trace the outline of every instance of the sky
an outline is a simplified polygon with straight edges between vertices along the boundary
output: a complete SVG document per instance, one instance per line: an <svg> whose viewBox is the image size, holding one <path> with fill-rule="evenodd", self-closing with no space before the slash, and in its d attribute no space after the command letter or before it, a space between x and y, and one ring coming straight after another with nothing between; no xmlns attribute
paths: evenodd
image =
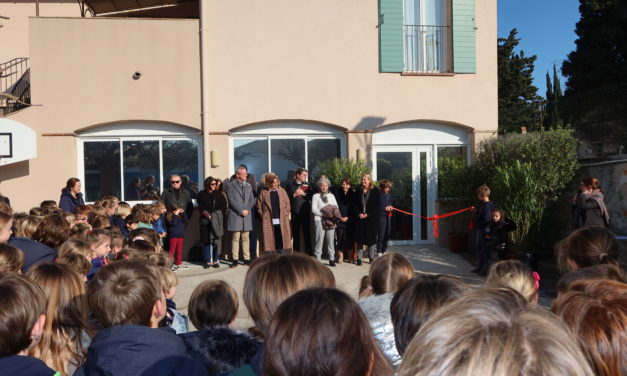
<svg viewBox="0 0 627 376"><path fill-rule="evenodd" d="M578 9L580 0L498 0L498 38L506 38L509 34L510 30L514 28L518 29L518 36L521 40L518 46L524 52L526 56L537 55L533 76L535 86L539 89L538 94L544 97L546 90L546 74L548 70L552 78L553 63L555 64L560 75L561 63L575 47L575 41L577 37L574 31L576 23L580 17ZM560 77L563 88L566 79Z"/></svg>

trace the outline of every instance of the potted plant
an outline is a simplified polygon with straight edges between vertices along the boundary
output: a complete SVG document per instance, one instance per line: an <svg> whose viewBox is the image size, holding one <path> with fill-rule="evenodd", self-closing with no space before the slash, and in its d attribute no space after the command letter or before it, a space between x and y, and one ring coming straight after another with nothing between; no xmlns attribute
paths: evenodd
<svg viewBox="0 0 627 376"><path fill-rule="evenodd" d="M476 204L476 188L481 184L476 182L479 180L478 172L473 166L467 166L465 160L459 157L445 157L438 160L438 198L439 214L443 214L472 206ZM473 213L465 212L439 220L440 228L448 228L448 244L449 248L452 252L461 253L466 251L468 240L468 235L467 226Z"/></svg>

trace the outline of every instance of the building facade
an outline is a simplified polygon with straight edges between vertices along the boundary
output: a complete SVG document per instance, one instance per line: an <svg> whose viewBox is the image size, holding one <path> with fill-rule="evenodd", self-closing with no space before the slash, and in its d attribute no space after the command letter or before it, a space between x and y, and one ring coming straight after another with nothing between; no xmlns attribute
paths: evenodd
<svg viewBox="0 0 627 376"><path fill-rule="evenodd" d="M11 44L1 53L5 62L18 57L28 57L30 105L3 117L36 131L37 157L0 166L0 192L10 197L17 210L25 210L45 199L57 199L66 179L74 175L82 180L87 202L112 194L124 199L127 188L134 180L152 177L161 191L169 174L184 174L201 185L205 176L229 177L237 165L244 162L257 177L272 170L284 181L292 169L304 166L316 177L321 162L336 157L364 158L369 162L375 179L389 178L394 182L398 206L421 215L432 215L436 209L438 160L443 157L459 157L469 161L473 147L482 139L497 134L496 0L323 0L312 2L287 0L173 1L171 6L136 9L106 8L115 2L85 1L97 15L82 17L76 4L42 1L38 18L33 15L34 4L0 4L0 14L9 18L0 29L0 45L10 36ZM399 220L395 240L408 243L434 243L429 223L408 217Z"/></svg>

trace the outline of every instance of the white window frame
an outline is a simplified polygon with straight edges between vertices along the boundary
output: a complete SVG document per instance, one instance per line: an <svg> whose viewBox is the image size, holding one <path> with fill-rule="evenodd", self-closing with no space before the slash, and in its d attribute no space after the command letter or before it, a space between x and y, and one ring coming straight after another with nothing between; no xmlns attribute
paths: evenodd
<svg viewBox="0 0 627 376"><path fill-rule="evenodd" d="M443 19L441 24L433 25L427 24L424 17L426 7L424 1L426 0L403 0L403 73L412 74L430 74L451 73L451 58L452 40L450 31L452 22L450 18L451 0L444 0ZM426 38L427 32L433 28L440 39L441 38L437 53L437 59L440 60L439 69L428 69L428 57L426 53L427 47ZM415 6L419 7L420 20L416 21L411 21L409 16L405 14L408 2L413 2ZM415 38L419 38L419 41L415 43L416 47L411 47L412 34L416 34ZM414 50L414 56L409 55L410 50ZM409 64L409 61L417 60L413 64ZM418 69L421 67L425 69Z"/></svg>
<svg viewBox="0 0 627 376"><path fill-rule="evenodd" d="M84 135L79 135L77 142L77 172L78 178L85 183L84 146L84 142L119 142L120 152L120 168L121 174L120 178L121 190L121 195L120 200L124 201L126 183L124 178L123 151L123 142L132 141L159 141L159 171L163 175L163 141L196 141L198 148L197 158L198 162L198 172L199 180L204 179L203 168L203 149L202 138L196 134L187 134L161 135L156 136L154 135L141 136L137 135L123 135L124 131L118 132L122 135L117 136L105 135L99 135L99 133L107 134L111 131L97 132ZM160 182L160 192L164 191L164 182L167 176L161 176L159 180ZM144 202L152 202L150 201L140 200L142 201L126 201L135 203ZM89 201L90 204L95 201Z"/></svg>
<svg viewBox="0 0 627 376"><path fill-rule="evenodd" d="M271 140L288 139L297 139L304 140L305 144L305 168L309 169L309 153L308 142L312 140L327 139L340 141L340 158L343 158L346 154L346 138L344 133L336 132L308 134L292 134L288 133L280 134L262 134L254 133L243 132L232 134L229 138L229 166L236 168L235 164L234 147L234 141L239 139L254 140L267 140L268 171L272 171L271 150Z"/></svg>

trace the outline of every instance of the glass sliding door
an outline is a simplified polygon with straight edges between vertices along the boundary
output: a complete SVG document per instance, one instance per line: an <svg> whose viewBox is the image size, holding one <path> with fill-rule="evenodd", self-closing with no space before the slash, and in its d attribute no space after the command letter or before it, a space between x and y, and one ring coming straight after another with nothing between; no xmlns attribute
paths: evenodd
<svg viewBox="0 0 627 376"><path fill-rule="evenodd" d="M434 180L432 176L432 148L428 146L375 146L373 150L374 154L374 167L373 172L375 180L389 179L393 184L392 193L392 202L394 207L404 211L422 216L432 216L434 208ZM394 211L392 219L392 228L391 241L395 244L429 244L434 242L432 234L432 224L425 219Z"/></svg>

